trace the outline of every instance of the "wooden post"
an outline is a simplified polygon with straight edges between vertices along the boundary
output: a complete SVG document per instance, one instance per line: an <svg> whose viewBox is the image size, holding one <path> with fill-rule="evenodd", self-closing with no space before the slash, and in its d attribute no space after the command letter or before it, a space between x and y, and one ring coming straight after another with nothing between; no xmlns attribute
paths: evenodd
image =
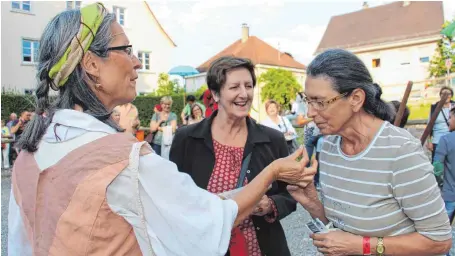
<svg viewBox="0 0 455 256"><path fill-rule="evenodd" d="M448 94L444 93L441 97L441 99L437 105L431 117L429 122L426 127L422 135L421 139L421 143L423 146L425 142L432 130L436 120L439 114L447 100L449 96Z"/></svg>
<svg viewBox="0 0 455 256"><path fill-rule="evenodd" d="M406 88L405 93L402 100L400 104L400 106L395 118L394 124L395 126L399 126L403 117L404 112L406 108L407 102L410 95L412 89L413 83L412 81L409 81Z"/></svg>

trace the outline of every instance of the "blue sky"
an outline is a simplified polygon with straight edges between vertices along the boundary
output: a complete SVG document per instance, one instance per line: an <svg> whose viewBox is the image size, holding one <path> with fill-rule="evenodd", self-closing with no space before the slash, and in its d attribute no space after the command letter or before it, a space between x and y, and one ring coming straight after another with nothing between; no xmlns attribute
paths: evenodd
<svg viewBox="0 0 455 256"><path fill-rule="evenodd" d="M148 1L151 7L161 24L177 45L172 61L173 66L180 65L188 65L196 67L241 37L241 23L247 23L250 28L250 35L255 35L280 50L290 52L296 59L304 64L309 63L331 17L332 16L360 10L363 2L359 1L342 2L338 1L296 1L274 0L213 0L191 1L161 1ZM455 0L445 0L443 5L446 18L455 16ZM389 1L368 1L370 7L391 2Z"/></svg>

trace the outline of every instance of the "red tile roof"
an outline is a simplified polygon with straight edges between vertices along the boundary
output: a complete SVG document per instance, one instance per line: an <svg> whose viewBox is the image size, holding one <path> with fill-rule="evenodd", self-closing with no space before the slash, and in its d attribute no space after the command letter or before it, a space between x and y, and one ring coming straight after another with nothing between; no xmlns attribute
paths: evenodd
<svg viewBox="0 0 455 256"><path fill-rule="evenodd" d="M316 51L318 53L330 48L350 48L394 41L411 39L439 35L441 27L444 22L443 5L443 1L433 1L411 2L406 6L400 1L387 4L376 7L363 9L355 12L332 17Z"/></svg>
<svg viewBox="0 0 455 256"><path fill-rule="evenodd" d="M250 59L255 65L258 64L270 65L272 66L293 68L302 69L306 69L305 65L302 64L293 59L290 55L280 52L276 49L255 36L249 36L246 42L242 43L241 38L202 64L197 68L201 72L207 71L211 63L216 59L223 56L232 56Z"/></svg>

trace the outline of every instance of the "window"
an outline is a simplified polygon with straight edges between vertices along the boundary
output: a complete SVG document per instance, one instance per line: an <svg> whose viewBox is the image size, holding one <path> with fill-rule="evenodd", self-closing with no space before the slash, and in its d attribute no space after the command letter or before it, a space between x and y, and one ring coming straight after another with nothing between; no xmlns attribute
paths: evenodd
<svg viewBox="0 0 455 256"><path fill-rule="evenodd" d="M33 63L37 62L38 52L39 46L39 42L35 40L31 40L23 39L22 42L22 62L27 63Z"/></svg>
<svg viewBox="0 0 455 256"><path fill-rule="evenodd" d="M20 10L30 12L31 8L31 6L30 1L12 1L12 9L16 10Z"/></svg>
<svg viewBox="0 0 455 256"><path fill-rule="evenodd" d="M420 57L420 63L427 63L431 60L430 59L427 55L427 57Z"/></svg>
<svg viewBox="0 0 455 256"><path fill-rule="evenodd" d="M67 5L67 10L78 9L82 8L81 7L81 1L66 1Z"/></svg>
<svg viewBox="0 0 455 256"><path fill-rule="evenodd" d="M142 70L147 71L151 70L150 59L150 52L143 52L139 51L138 53L138 57L142 64Z"/></svg>
<svg viewBox="0 0 455 256"><path fill-rule="evenodd" d="M116 18L119 24L123 26L125 26L125 8L113 6L113 11L116 16Z"/></svg>
<svg viewBox="0 0 455 256"><path fill-rule="evenodd" d="M372 59L372 66L373 68L377 68L381 67L381 63L380 58L374 58L376 59Z"/></svg>

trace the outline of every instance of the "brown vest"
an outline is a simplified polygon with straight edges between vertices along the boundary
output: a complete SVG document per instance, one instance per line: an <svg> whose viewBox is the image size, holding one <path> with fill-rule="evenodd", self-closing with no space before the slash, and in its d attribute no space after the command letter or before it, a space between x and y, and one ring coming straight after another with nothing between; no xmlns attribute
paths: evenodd
<svg viewBox="0 0 455 256"><path fill-rule="evenodd" d="M109 135L80 147L69 153L54 165L41 172L33 155L25 151L21 152L14 166L12 181L13 192L17 203L19 207L34 255L142 255L132 227L124 218L112 212L106 200L106 191L108 186L129 163L129 157L133 144L137 142L133 136L123 133ZM141 155L147 154L151 152L148 148L142 146Z"/></svg>

